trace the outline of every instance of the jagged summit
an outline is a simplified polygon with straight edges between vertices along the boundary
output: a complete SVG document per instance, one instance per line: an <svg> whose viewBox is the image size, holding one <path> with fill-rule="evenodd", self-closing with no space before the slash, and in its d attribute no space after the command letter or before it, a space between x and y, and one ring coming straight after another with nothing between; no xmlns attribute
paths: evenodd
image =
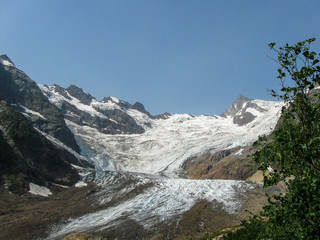
<svg viewBox="0 0 320 240"><path fill-rule="evenodd" d="M71 85L66 89L70 95L80 100L83 104L90 105L91 101L96 98L87 93L81 88L75 85Z"/></svg>
<svg viewBox="0 0 320 240"><path fill-rule="evenodd" d="M254 100L246 97L241 94L240 94L235 102L233 102L225 112L220 115L220 116L225 117L229 117L233 118L233 122L238 125L241 126L245 125L251 122L261 113L266 111L268 110L262 107L258 104L258 100Z"/></svg>
<svg viewBox="0 0 320 240"><path fill-rule="evenodd" d="M244 104L248 102L254 100L249 98L248 98L241 94L237 97L237 100L231 104L225 112L221 114L222 117L226 117L229 116L233 117L243 108Z"/></svg>
<svg viewBox="0 0 320 240"><path fill-rule="evenodd" d="M73 85L65 89L57 85L51 86L39 85L44 95L48 97L49 101L57 106L61 110L64 115L65 119L80 126L89 126L98 130L99 132L107 134L119 134L123 133L130 134L136 134L143 133L144 129L128 114L126 110L129 109L130 104L113 97L105 98L101 101L97 101L94 97L87 93L77 86Z"/></svg>
<svg viewBox="0 0 320 240"><path fill-rule="evenodd" d="M0 63L6 66L15 66L13 62L11 60L6 54L1 54L0 57Z"/></svg>
<svg viewBox="0 0 320 240"><path fill-rule="evenodd" d="M110 103L115 104L121 108L121 109L125 110L134 109L140 112L145 114L150 117L153 117L145 108L143 104L139 102L135 102L133 105L127 102L111 96L107 97L104 97L101 101L101 102L106 103Z"/></svg>
<svg viewBox="0 0 320 240"><path fill-rule="evenodd" d="M120 103L120 100L117 98L110 96L109 97L105 97L100 101L105 102L106 102L110 101L114 103Z"/></svg>

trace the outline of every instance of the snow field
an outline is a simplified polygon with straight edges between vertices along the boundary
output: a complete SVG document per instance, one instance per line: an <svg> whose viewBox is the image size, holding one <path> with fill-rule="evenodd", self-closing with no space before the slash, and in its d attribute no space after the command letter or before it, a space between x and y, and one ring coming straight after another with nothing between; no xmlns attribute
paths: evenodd
<svg viewBox="0 0 320 240"><path fill-rule="evenodd" d="M129 110L128 113L135 119L137 123L145 127L146 132L142 134L124 134L112 135L104 134L93 128L86 126L79 126L70 121L66 121L68 126L86 147L81 147L84 149L83 154L95 161L98 168L104 170L116 170L156 174L164 174L171 177L173 176L177 177L182 164L188 158L200 155L209 151L213 152L238 146L244 146L256 141L259 135L268 134L272 131L280 115L281 103L256 100L254 101L265 109L265 113L250 109L248 110L252 113L258 112L255 119L247 125L241 126L234 124L232 117L226 118L215 116L202 116L194 117L187 114L177 114L172 116L165 120L157 120L151 119L146 115L135 110ZM90 150L84 150L89 149L86 145L90 146Z"/></svg>

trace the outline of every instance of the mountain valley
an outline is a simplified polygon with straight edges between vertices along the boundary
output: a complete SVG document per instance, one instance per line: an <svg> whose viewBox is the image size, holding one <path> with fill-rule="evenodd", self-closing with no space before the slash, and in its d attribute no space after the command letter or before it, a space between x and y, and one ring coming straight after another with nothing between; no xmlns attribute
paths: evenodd
<svg viewBox="0 0 320 240"><path fill-rule="evenodd" d="M213 116L165 113L154 117L139 102L132 104L114 97L106 97L99 101L76 85L65 88L57 85L49 86L36 83L14 65L6 55L0 55L0 167L0 204L0 239L21 239L22 235L29 239L63 239L80 232L102 239L198 239L206 232L214 232L238 224L248 216L247 209L254 213L259 211L267 201L265 194L282 191L277 188L263 189L261 183L245 181L257 171L257 166L247 156L255 151L252 145L260 135L269 135L275 127L281 114L282 103L250 99L240 95L223 114Z"/></svg>

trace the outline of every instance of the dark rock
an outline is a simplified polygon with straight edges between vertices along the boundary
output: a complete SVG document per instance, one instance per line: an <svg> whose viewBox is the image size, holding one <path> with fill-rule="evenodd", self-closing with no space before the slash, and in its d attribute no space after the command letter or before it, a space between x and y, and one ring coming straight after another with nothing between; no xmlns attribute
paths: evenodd
<svg viewBox="0 0 320 240"><path fill-rule="evenodd" d="M138 111L143 113L150 117L153 117L145 108L143 104L139 102L134 103L133 105L125 101L121 100L118 101L120 102L116 102L111 98L113 97L106 97L102 99L102 102L106 102L110 101L117 104L121 109L126 110L133 109L138 110Z"/></svg>
<svg viewBox="0 0 320 240"><path fill-rule="evenodd" d="M152 118L157 119L167 119L172 115L170 113L166 112L165 113L158 115L157 115Z"/></svg>
<svg viewBox="0 0 320 240"><path fill-rule="evenodd" d="M34 129L32 125L23 115L3 101L0 101L0 178L5 181L11 191L20 194L28 190L28 182L32 182L41 185L47 185L48 182L52 182L65 185L71 185L75 183L79 177L76 170L71 167L70 162L74 163L78 163L78 159L74 157L71 153L54 145L42 135Z"/></svg>
<svg viewBox="0 0 320 240"><path fill-rule="evenodd" d="M97 118L91 119L98 124L95 125L97 126L99 131L108 134L117 134L121 133L134 134L139 134L144 132L144 129L136 123L134 119L123 111L118 109L108 110L103 110L96 108L96 110L100 112L105 116L106 116L106 119L102 118Z"/></svg>
<svg viewBox="0 0 320 240"><path fill-rule="evenodd" d="M239 95L236 101L232 103L226 111L219 116L226 117L232 117L233 119L233 123L238 124L236 125L242 126L247 124L254 120L257 117L252 114L253 113L247 112L248 107L254 109L259 112L261 112L266 111L266 110L260 107L250 99L242 95Z"/></svg>
<svg viewBox="0 0 320 240"><path fill-rule="evenodd" d="M225 112L220 115L220 116L225 117L230 116L234 117L239 111L243 109L245 103L252 101L252 99L250 99L240 94L235 102L233 102Z"/></svg>
<svg viewBox="0 0 320 240"><path fill-rule="evenodd" d="M54 105L50 103L48 99L44 96L36 83L20 70L14 67L10 67L0 64L0 100L5 100L8 104L13 105L22 106L43 116L45 118L42 118L37 115L30 119L36 128L56 138L77 152L81 152L71 131L66 125L64 121L64 117L60 110Z"/></svg>
<svg viewBox="0 0 320 240"><path fill-rule="evenodd" d="M244 113L240 115L234 116L233 120L233 124L234 123L240 126L246 125L248 123L254 120L256 116L255 117L252 113L248 112L244 112Z"/></svg>
<svg viewBox="0 0 320 240"><path fill-rule="evenodd" d="M146 112L144 105L142 103L138 102L137 102L132 106L132 110L133 109L137 110L149 116L150 118L151 114L147 111Z"/></svg>
<svg viewBox="0 0 320 240"><path fill-rule="evenodd" d="M91 101L96 98L93 98L90 94L86 93L80 88L79 87L74 85L71 85L66 89L69 94L74 97L80 100L80 102L86 105L90 105Z"/></svg>
<svg viewBox="0 0 320 240"><path fill-rule="evenodd" d="M65 89L56 84L53 85L55 92L56 92L63 96L64 97L69 100L72 100L72 98L70 97Z"/></svg>
<svg viewBox="0 0 320 240"><path fill-rule="evenodd" d="M9 57L5 54L1 54L0 57L1 60L3 60L7 61L13 65L14 67L15 65L14 64Z"/></svg>

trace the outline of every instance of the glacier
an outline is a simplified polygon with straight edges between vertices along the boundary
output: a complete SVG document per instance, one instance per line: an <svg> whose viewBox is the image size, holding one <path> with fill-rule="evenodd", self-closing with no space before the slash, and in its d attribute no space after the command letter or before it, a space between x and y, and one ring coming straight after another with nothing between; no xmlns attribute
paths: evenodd
<svg viewBox="0 0 320 240"><path fill-rule="evenodd" d="M196 203L202 201L215 202L215 206L217 206L229 214L233 214L239 209L246 199L245 192L252 191L260 185L243 181L227 180L199 180L183 179L157 178L138 175L129 175L136 178L137 182L131 185L124 187L120 191L114 192L110 190L115 184L121 182L121 176L115 176L114 173L104 173L105 176L100 178L100 184L106 188L100 192L99 200L101 205L116 199L117 204L100 211L84 215L78 218L68 220L68 222L55 228L52 232L49 239L59 239L69 233L78 232L92 231L93 228L95 232L102 231L124 222L124 216L136 222L149 230L157 229L158 225L170 222L171 219L182 214L191 208ZM148 188L142 193L123 201L121 200L135 187L152 183L152 186ZM179 222L179 217L174 220ZM115 195L110 196L110 192Z"/></svg>
<svg viewBox="0 0 320 240"><path fill-rule="evenodd" d="M108 101L99 101L93 98L89 104L82 103L80 99L67 93L63 94L59 93L56 88L38 84L43 93L54 104L62 110L66 102L73 107L72 111L64 108L65 115L76 114L74 109L87 113L94 117L103 119L108 118L116 124L121 125L116 120L105 115L106 111L120 111L133 119L136 123L144 129L144 133L134 134L123 133L119 130L117 134L107 134L100 131L96 126L84 121L80 124L66 118L65 122L72 131L81 150L81 156L95 166L95 170L83 169L75 166L80 172L82 178L77 187L82 186L91 181L95 182L101 189L96 195L96 203L106 207L101 210L78 217L69 219L52 229L49 239L58 239L70 233L82 231L95 232L107 231L117 226L124 226L130 219L149 231L157 231L165 224L179 224L182 214L189 210L199 202L204 201L211 203L211 208L218 208L228 214L234 214L241 208L248 198L247 194L262 188L261 184L243 181L229 180L205 180L187 179L182 168L183 163L190 158L209 152L213 153L223 150L240 147L235 155L241 155L244 147L252 144L261 135L268 135L273 131L281 114L283 103L270 101L256 100L248 100L240 104L233 104L238 107L230 112L235 113L216 116L193 116L189 114L175 114L168 116L164 119L156 118L132 108L125 102L111 96ZM234 118L244 118L250 114L250 120L241 125L235 123Z"/></svg>
<svg viewBox="0 0 320 240"><path fill-rule="evenodd" d="M200 155L209 151L214 152L239 146L247 146L256 140L259 135L269 134L273 129L279 117L282 104L278 102L269 102L258 100L253 101L266 109L267 112L259 113L255 119L247 125L241 126L234 124L231 117L226 118L218 116L193 116L186 114L176 114L171 116L167 119L151 119L144 114L136 110L131 110L127 113L134 118L138 124L144 126L146 130L144 134L118 134L114 135L101 133L95 128L88 126L80 126L70 121L66 120L67 125L75 135L82 149L82 154L92 159L97 167L101 170L116 170L145 173L160 174L172 177L178 177L183 162L189 158ZM257 112L256 110L248 109L251 112Z"/></svg>

